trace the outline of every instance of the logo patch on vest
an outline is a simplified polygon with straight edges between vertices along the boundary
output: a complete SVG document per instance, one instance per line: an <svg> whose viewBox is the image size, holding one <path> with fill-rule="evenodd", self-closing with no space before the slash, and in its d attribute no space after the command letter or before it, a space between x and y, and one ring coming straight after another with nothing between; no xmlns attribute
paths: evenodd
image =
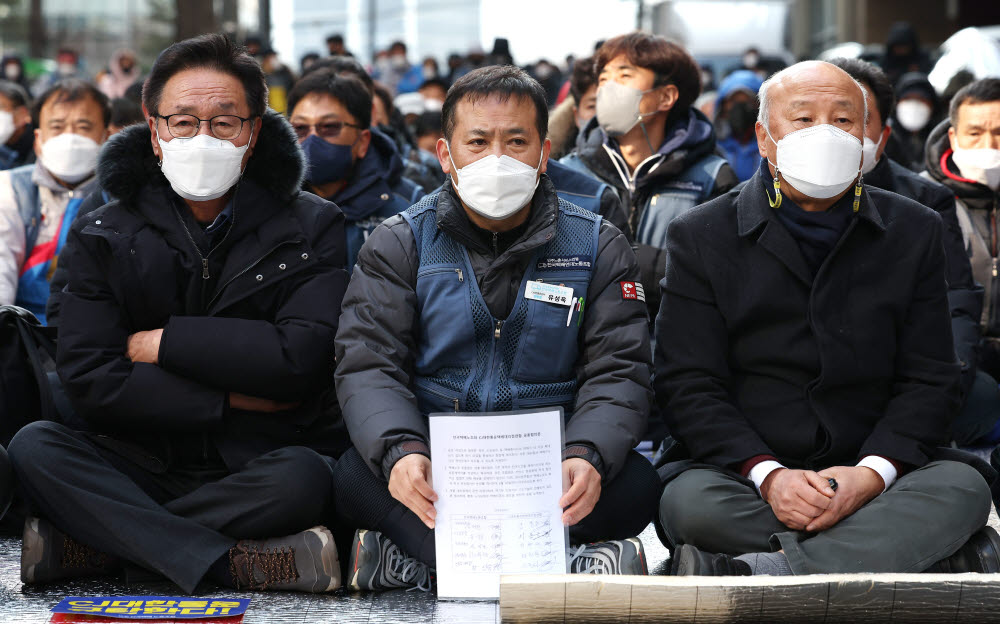
<svg viewBox="0 0 1000 624"><path fill-rule="evenodd" d="M628 281L621 281L620 283L623 299L632 300L637 300L642 302L646 301L644 293L644 289L642 284L638 282Z"/></svg>
<svg viewBox="0 0 1000 624"><path fill-rule="evenodd" d="M589 259L578 256L559 256L540 259L536 266L536 270L551 270L581 268L591 268L591 263Z"/></svg>

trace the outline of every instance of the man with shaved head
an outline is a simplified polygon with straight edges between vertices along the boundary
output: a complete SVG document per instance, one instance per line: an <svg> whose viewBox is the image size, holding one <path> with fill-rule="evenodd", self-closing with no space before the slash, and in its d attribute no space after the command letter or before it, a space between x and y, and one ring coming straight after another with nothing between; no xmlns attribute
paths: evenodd
<svg viewBox="0 0 1000 624"><path fill-rule="evenodd" d="M844 71L826 62L803 62L778 73L762 85L756 133L762 164L746 186L677 217L668 229L666 271L657 321L655 391L674 438L658 469L665 485L656 520L661 537L673 551L674 575L724 575L948 571L998 572L1000 540L992 529L983 530L991 504L987 481L958 455L939 449L958 403L959 370L951 335L940 215L905 197L866 186L862 174L862 144L868 112L862 87Z"/></svg>

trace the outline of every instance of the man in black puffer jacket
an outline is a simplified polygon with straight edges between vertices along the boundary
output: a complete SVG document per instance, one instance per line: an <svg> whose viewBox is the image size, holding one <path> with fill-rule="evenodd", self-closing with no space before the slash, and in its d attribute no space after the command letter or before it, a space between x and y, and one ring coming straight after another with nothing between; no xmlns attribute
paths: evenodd
<svg viewBox="0 0 1000 624"><path fill-rule="evenodd" d="M321 526L331 494L333 460L348 442L340 424L332 380L333 346L346 281L343 216L336 206L300 190L304 161L289 123L265 107L266 88L259 64L221 35L208 35L174 44L160 55L143 90L150 127L133 127L116 136L99 161L99 183L115 200L75 222L62 258L67 284L57 295L60 314L57 371L75 408L95 430L84 434L54 423L37 422L21 430L9 446L12 463L30 502L44 519L28 518L22 558L22 579L29 584L74 575L107 573L120 564L136 565L165 576L190 593L203 578L234 588L328 591L338 586L340 574L331 533Z"/></svg>

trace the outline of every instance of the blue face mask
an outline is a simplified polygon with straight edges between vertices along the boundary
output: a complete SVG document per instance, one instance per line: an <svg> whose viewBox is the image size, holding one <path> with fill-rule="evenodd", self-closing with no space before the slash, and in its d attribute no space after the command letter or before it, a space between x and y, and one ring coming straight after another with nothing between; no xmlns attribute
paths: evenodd
<svg viewBox="0 0 1000 624"><path fill-rule="evenodd" d="M349 177L353 166L352 145L346 145L332 144L312 133L301 145L307 159L308 165L307 180L314 185L320 185L336 181L345 180Z"/></svg>

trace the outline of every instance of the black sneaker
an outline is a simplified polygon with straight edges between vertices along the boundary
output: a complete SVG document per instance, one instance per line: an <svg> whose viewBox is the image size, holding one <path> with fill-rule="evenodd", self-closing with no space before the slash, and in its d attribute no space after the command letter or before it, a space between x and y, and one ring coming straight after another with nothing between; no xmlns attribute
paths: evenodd
<svg viewBox="0 0 1000 624"><path fill-rule="evenodd" d="M67 578L91 576L104 576L112 573L117 567L118 559L91 547L80 543L59 531L48 521L35 517L28 517L25 521L23 533L21 560L21 581L27 584L43 583Z"/></svg>
<svg viewBox="0 0 1000 624"><path fill-rule="evenodd" d="M968 541L950 556L937 562L927 569L924 573L995 573L1000 572L1000 535L991 527L987 526L981 529L971 536Z"/></svg>
<svg viewBox="0 0 1000 624"><path fill-rule="evenodd" d="M704 552L691 545L682 544L675 548L671 558L671 575L676 576L752 576L750 565L725 554L712 554Z"/></svg>
<svg viewBox="0 0 1000 624"><path fill-rule="evenodd" d="M351 579L349 585L350 589L380 591L403 588L430 591L433 585L433 572L427 565L409 556L380 532L367 530L357 530L353 543L349 568Z"/></svg>
<svg viewBox="0 0 1000 624"><path fill-rule="evenodd" d="M240 590L295 591L314 593L330 592L341 586L341 573L337 551L332 534L324 527L318 526L287 537L265 540L241 540L229 551L230 571L235 589Z"/></svg>
<svg viewBox="0 0 1000 624"><path fill-rule="evenodd" d="M567 572L585 574L648 575L642 542L637 538L622 540L592 543L570 548L567 552Z"/></svg>

